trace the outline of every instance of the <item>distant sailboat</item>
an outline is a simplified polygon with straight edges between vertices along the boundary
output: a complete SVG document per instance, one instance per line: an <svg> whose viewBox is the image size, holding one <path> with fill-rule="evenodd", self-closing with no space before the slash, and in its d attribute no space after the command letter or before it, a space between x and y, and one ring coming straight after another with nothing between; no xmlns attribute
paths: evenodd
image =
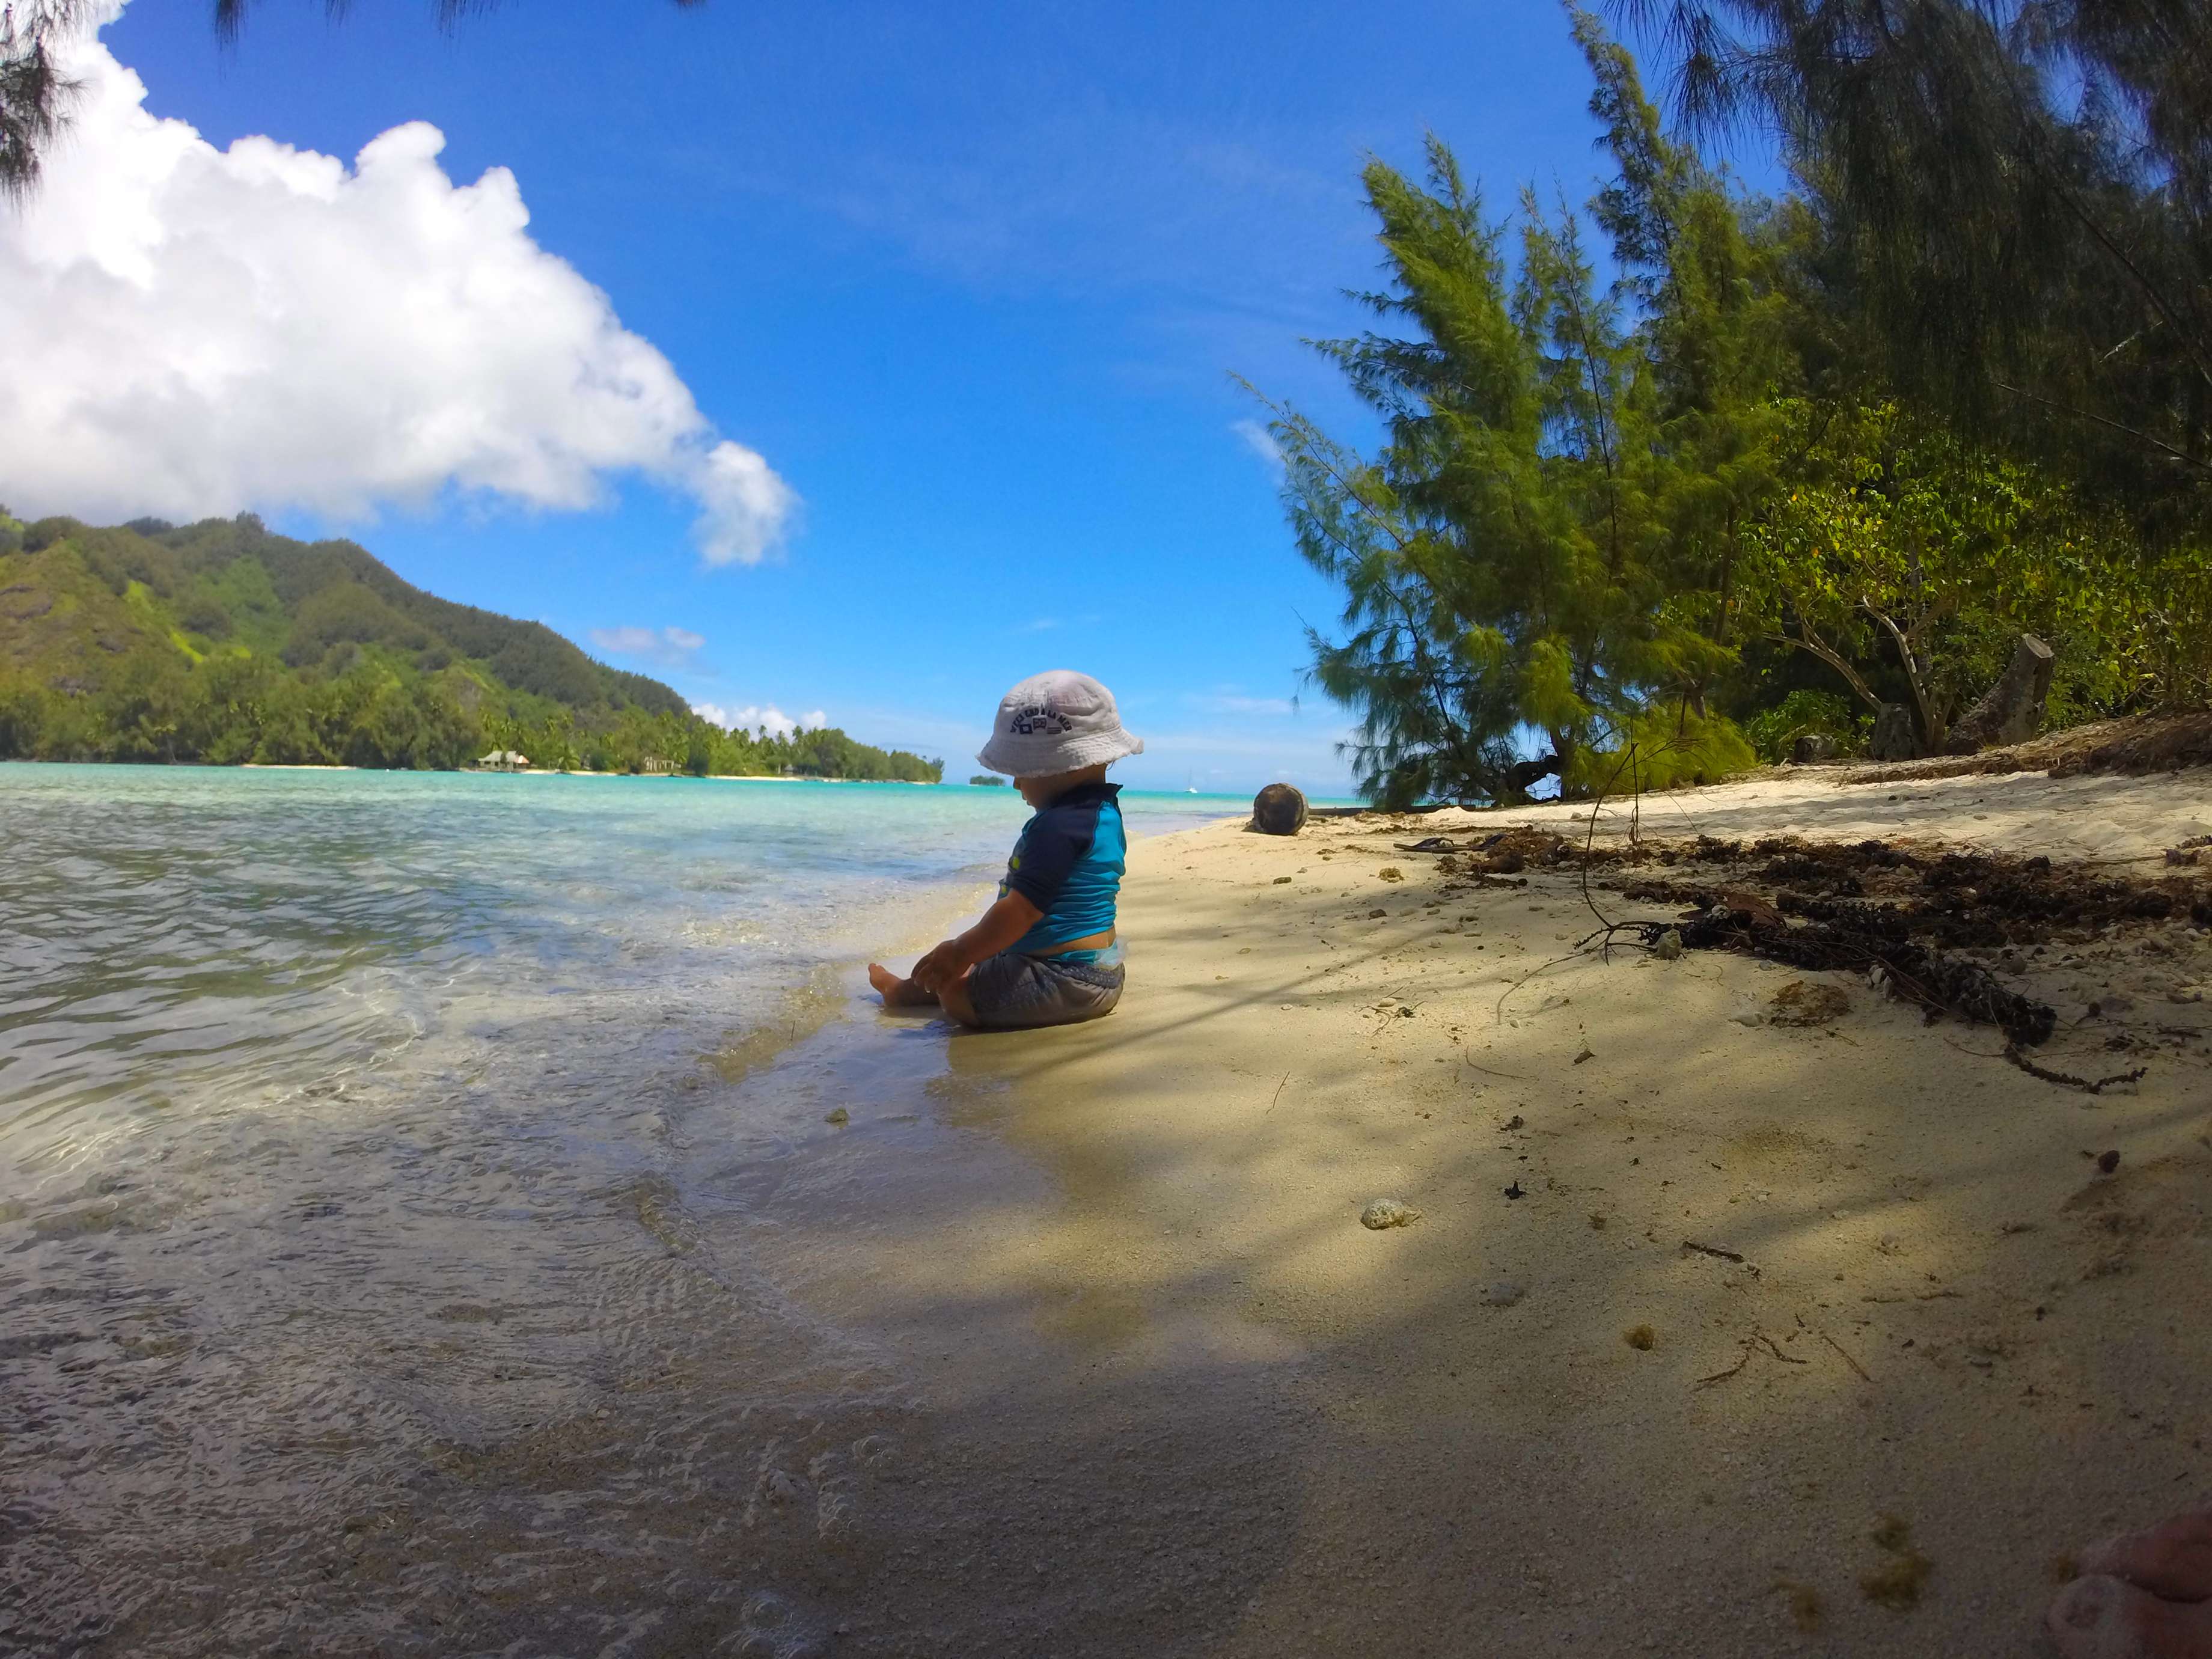
<svg viewBox="0 0 2212 1659"><path fill-rule="evenodd" d="M1200 793L1196 788L1194 783L1194 773L1187 773L1187 783L1186 793L1194 794Z"/></svg>

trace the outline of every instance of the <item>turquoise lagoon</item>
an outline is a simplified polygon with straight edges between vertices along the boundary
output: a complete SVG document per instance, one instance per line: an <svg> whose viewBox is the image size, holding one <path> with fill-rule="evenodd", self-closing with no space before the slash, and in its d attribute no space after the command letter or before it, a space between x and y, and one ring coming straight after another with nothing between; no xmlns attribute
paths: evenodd
<svg viewBox="0 0 2212 1659"><path fill-rule="evenodd" d="M896 1446L902 1382L865 1339L809 1315L784 1290L773 1230L753 1212L782 1164L820 1140L855 1044L901 1105L881 1133L927 1138L944 1030L873 1015L856 969L871 953L914 952L976 905L1027 811L1011 790L723 781L0 764L0 1653L799 1651L836 1617L820 1559L767 1556L746 1521L766 1458L805 1453L825 1506L857 1448ZM1242 798L1125 794L1138 836L1243 811Z"/></svg>

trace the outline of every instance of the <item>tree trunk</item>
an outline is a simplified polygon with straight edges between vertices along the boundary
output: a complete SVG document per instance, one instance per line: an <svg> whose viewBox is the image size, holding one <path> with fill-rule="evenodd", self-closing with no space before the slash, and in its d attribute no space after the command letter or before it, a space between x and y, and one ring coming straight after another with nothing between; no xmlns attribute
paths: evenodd
<svg viewBox="0 0 2212 1659"><path fill-rule="evenodd" d="M1948 734L1937 699L1932 690L1932 665L1917 643L1917 630L1927 618L1925 615L1909 630L1900 628L1894 620L1867 599L1862 599L1862 607L1887 629L1893 639L1919 712L1925 745L1915 744L1923 752L1942 752Z"/></svg>
<svg viewBox="0 0 2212 1659"><path fill-rule="evenodd" d="M1529 761L1516 763L1507 769L1504 780L1508 788L1516 795L1523 793L1536 782L1561 770L1559 757L1554 753L1543 755Z"/></svg>
<svg viewBox="0 0 2212 1659"><path fill-rule="evenodd" d="M1983 748L2014 744L2033 736L2041 724L2053 672L2055 653L2049 645L2033 635L2022 634L2005 671L1979 701L1952 728L1946 751L1958 755L1972 754Z"/></svg>
<svg viewBox="0 0 2212 1659"><path fill-rule="evenodd" d="M1876 716L1869 740L1869 757L1878 762L1895 762L1917 758L1920 751L1918 735L1911 711L1901 703L1882 703Z"/></svg>

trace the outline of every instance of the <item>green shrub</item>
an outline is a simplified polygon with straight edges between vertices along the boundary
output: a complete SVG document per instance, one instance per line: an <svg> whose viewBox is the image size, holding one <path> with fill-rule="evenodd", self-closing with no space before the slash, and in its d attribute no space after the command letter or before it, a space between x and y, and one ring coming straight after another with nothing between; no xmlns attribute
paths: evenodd
<svg viewBox="0 0 2212 1659"><path fill-rule="evenodd" d="M1832 740L1839 755L1863 751L1871 717L1861 715L1850 700L1834 693L1802 689L1790 691L1780 702L1754 715L1744 727L1744 734L1760 759L1773 764L1786 760L1797 737L1823 734Z"/></svg>

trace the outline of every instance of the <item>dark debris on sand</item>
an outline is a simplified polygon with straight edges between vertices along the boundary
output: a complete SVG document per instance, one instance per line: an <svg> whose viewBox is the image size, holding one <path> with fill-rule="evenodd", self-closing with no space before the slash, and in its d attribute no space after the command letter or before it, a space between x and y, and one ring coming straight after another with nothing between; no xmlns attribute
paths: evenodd
<svg viewBox="0 0 2212 1659"><path fill-rule="evenodd" d="M1852 770L1840 780L1847 785L1868 785L1969 775L1999 775L2045 769L2053 779L2087 775L2145 775L2212 764L2212 710L2171 714L2140 714L2072 727L1966 757L1938 757Z"/></svg>
<svg viewBox="0 0 2212 1659"><path fill-rule="evenodd" d="M2093 875L2039 857L1933 851L1875 840L1828 844L1788 837L1601 848L1527 826L1435 848L1447 881L1481 886L1528 868L1581 869L1595 885L1632 900L1676 907L1676 915L1611 922L1600 936L1634 935L1649 947L1673 931L1686 950L1730 950L1807 971L1856 971L1936 1017L1948 1014L1999 1028L2014 1048L2041 1045L2053 1034L2054 1009L2007 987L1989 968L1959 953L2040 948L2057 939L2098 930L2185 921L2212 928L2212 886L2183 866L2152 881Z"/></svg>

